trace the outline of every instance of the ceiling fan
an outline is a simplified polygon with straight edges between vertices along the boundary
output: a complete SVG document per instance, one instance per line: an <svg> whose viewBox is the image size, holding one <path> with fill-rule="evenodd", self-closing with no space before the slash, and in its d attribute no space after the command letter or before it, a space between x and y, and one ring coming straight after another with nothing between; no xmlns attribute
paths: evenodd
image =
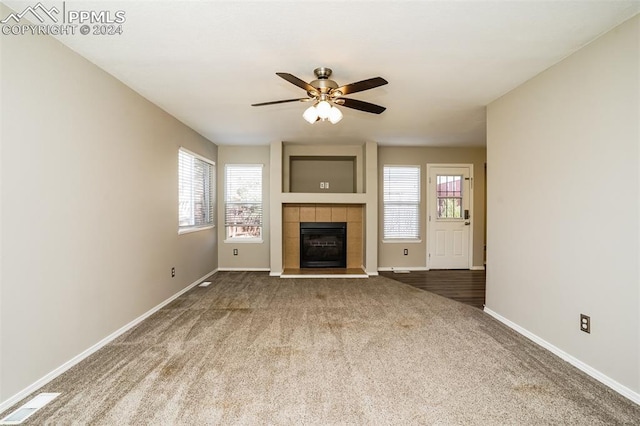
<svg viewBox="0 0 640 426"><path fill-rule="evenodd" d="M307 97L251 104L254 106L261 106L292 102L313 102L315 103L304 112L303 117L310 123L327 120L335 124L342 118L342 114L336 105L376 114L382 113L387 108L367 102L343 97L345 95L375 88L387 84L386 80L380 77L376 77L341 86L329 78L333 72L330 68L320 67L314 70L317 79L308 83L288 73L279 72L275 74L293 84L307 91Z"/></svg>

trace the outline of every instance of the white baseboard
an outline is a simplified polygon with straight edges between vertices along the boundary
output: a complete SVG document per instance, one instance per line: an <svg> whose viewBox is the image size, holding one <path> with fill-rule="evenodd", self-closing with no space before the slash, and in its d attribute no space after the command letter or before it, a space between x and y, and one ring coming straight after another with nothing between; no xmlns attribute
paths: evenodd
<svg viewBox="0 0 640 426"><path fill-rule="evenodd" d="M485 306L483 311L515 331L531 340L574 366L585 373L637 404L640 404L640 393L634 391L616 381L564 351L527 330L490 309Z"/></svg>
<svg viewBox="0 0 640 426"><path fill-rule="evenodd" d="M153 308L98 342L84 351L63 364L6 400L0 403L0 414L30 394L65 372L97 351L118 337L134 327L153 314L174 300L194 287L208 277L216 273L219 269L215 269L200 278Z"/></svg>
<svg viewBox="0 0 640 426"><path fill-rule="evenodd" d="M269 275L273 277L279 277L281 276L283 272L278 272L270 271L270 274Z"/></svg>
<svg viewBox="0 0 640 426"><path fill-rule="evenodd" d="M378 271L384 271L391 272L395 270L408 271L428 271L431 269L428 267L419 266L415 266L413 267L378 267ZM480 271L485 270L485 266L473 266L468 270L476 270Z"/></svg>
<svg viewBox="0 0 640 426"><path fill-rule="evenodd" d="M378 271L385 272L393 272L394 270L403 271L428 271L429 269L428 267L420 266L414 266L412 267L377 267Z"/></svg>
<svg viewBox="0 0 640 426"><path fill-rule="evenodd" d="M221 267L216 270L221 271L234 271L253 272L269 272L271 268L227 268Z"/></svg>

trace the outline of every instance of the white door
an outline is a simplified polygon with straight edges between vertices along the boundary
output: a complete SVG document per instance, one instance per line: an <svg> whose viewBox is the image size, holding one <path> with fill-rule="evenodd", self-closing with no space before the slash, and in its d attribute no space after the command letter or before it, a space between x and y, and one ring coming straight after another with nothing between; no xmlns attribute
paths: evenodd
<svg viewBox="0 0 640 426"><path fill-rule="evenodd" d="M470 248L471 242L472 216L471 212L472 200L472 165L447 165L433 164L427 165L428 179L428 220L427 224L428 240L428 254L427 264L430 269L469 269L471 265Z"/></svg>

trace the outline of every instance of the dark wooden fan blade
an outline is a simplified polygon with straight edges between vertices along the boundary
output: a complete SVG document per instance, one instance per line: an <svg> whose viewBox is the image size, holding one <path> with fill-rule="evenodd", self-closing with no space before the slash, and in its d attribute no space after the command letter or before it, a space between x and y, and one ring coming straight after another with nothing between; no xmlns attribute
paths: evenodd
<svg viewBox="0 0 640 426"><path fill-rule="evenodd" d="M335 102L341 105L350 108L367 112L376 114L380 114L386 110L386 108L378 105L358 100L354 99L344 98L339 98L339 102Z"/></svg>
<svg viewBox="0 0 640 426"><path fill-rule="evenodd" d="M251 104L251 106L260 106L278 104L292 102L300 101L302 102L307 101L310 99L308 98L297 98L295 99L291 99L275 101L265 102L261 103Z"/></svg>
<svg viewBox="0 0 640 426"><path fill-rule="evenodd" d="M389 83L386 80L380 77L376 77L365 80L345 85L340 87L334 90L340 91L344 95L345 95L375 88Z"/></svg>
<svg viewBox="0 0 640 426"><path fill-rule="evenodd" d="M279 76L289 82L311 93L317 93L317 89L316 89L312 86L306 82L288 73L284 73L278 72L280 73L275 73Z"/></svg>

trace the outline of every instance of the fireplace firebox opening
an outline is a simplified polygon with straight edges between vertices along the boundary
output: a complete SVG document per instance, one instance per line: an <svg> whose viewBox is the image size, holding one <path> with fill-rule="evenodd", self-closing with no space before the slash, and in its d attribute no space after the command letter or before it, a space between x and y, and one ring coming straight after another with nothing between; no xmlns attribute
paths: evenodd
<svg viewBox="0 0 640 426"><path fill-rule="evenodd" d="M346 222L300 222L300 268L346 268L346 230L347 226Z"/></svg>

